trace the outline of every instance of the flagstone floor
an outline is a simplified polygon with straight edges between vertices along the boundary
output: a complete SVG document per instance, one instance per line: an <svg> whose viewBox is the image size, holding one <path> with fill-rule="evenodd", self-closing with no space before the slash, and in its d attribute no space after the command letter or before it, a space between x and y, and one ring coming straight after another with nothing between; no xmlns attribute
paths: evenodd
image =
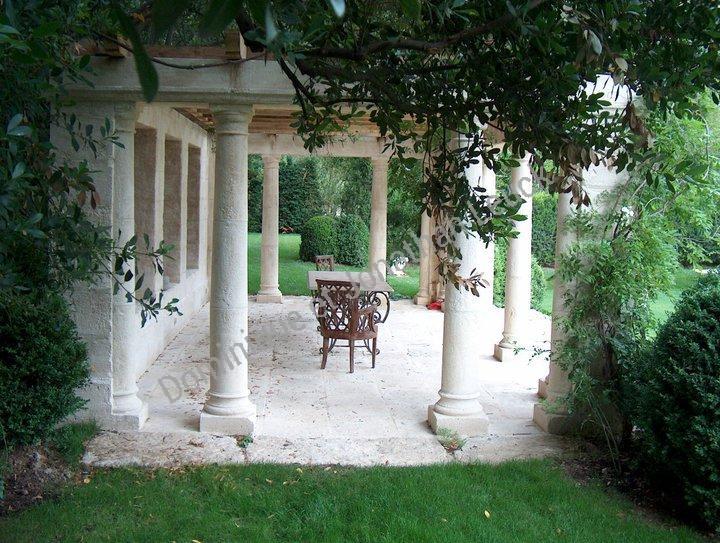
<svg viewBox="0 0 720 543"><path fill-rule="evenodd" d="M492 358L492 346L500 337L503 310L495 308L478 326L477 333L483 335L483 351L474 354L481 401L490 420L489 435L468 440L462 451L448 455L426 424L428 406L436 401L441 375L443 314L414 305L409 300L393 301L389 319L381 326L376 369L370 369L370 355L362 349L357 350L355 374L349 374L347 349L337 349L330 356L326 370L320 370L319 335L308 297L285 297L283 305L250 303L249 379L252 399L258 410L257 426L251 443L238 437L198 433L199 415L208 385L208 311L206 306L176 337L139 381L141 395L149 404L149 418L141 432L103 432L90 443L85 461L96 466L127 465L168 466L203 463L264 462L364 465L382 464L406 465L456 461L500 461L511 458L557 455L567 450L569 442L540 432L531 421L538 379L547 375L547 357L531 355L530 350L513 363L499 363ZM534 347L548 348L550 318L533 311L527 326Z"/></svg>

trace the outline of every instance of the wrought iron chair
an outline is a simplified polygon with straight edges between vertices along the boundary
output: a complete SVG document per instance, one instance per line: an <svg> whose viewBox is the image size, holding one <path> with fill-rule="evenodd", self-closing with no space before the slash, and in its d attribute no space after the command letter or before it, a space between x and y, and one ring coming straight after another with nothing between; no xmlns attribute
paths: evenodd
<svg viewBox="0 0 720 543"><path fill-rule="evenodd" d="M316 255L315 257L316 271L334 271L335 267L334 255Z"/></svg>
<svg viewBox="0 0 720 543"><path fill-rule="evenodd" d="M361 305L359 284L345 281L335 281L317 280L318 289L316 297L317 317L320 324L318 328L323 338L321 369L325 369L328 355L336 345L338 340L348 340L350 373L354 373L354 350L356 341L361 341L371 354L372 358L372 365L374 369L377 350L377 341L378 331L374 316L377 308L372 304L365 306Z"/></svg>

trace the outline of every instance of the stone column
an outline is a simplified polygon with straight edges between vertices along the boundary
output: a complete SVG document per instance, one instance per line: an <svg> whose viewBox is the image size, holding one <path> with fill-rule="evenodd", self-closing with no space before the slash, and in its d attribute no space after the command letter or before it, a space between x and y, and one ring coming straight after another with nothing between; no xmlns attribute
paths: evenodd
<svg viewBox="0 0 720 543"><path fill-rule="evenodd" d="M369 261L370 271L386 278L387 250L387 184L388 162L387 158L381 157L372 159L373 174L372 183L370 228Z"/></svg>
<svg viewBox="0 0 720 543"><path fill-rule="evenodd" d="M210 305L210 388L200 418L200 431L233 435L248 435L252 433L256 417L256 408L249 398L248 377L248 307L247 262L248 220L248 127L253 112L252 105L224 105L213 107L217 139L216 146L215 186Z"/></svg>
<svg viewBox="0 0 720 543"><path fill-rule="evenodd" d="M136 313L134 300L127 301L126 292L135 293L135 277L123 283L125 289L121 288L113 295L112 310L112 383L113 399L112 412L116 419L117 427L123 429L139 429L147 419L147 405L139 399L137 383L137 347L135 340L140 323L139 317ZM122 247L135 233L134 198L134 150L135 124L137 116L136 105L132 103L115 105L115 129L120 145L113 147L114 157L112 197L112 232L118 246ZM133 260L126 265L126 269L135 272L135 264Z"/></svg>
<svg viewBox="0 0 720 543"><path fill-rule="evenodd" d="M557 405L571 390L571 384L565 371L557 364L557 353L564 339L564 334L561 322L566 313L566 308L564 302L565 294L571 286L563 281L558 273L554 274L553 281L553 294L550 362L548 376L539 382L538 394L545 399L550 407L540 404L535 404L533 420L540 428L550 433L561 433L570 428L569 416L565 410ZM570 193L562 193L558 195L557 212L557 229L555 253L556 267L561 256L578 238L575 229L568 226L567 222L573 213L573 206Z"/></svg>
<svg viewBox="0 0 720 543"><path fill-rule="evenodd" d="M521 221L513 221L513 227L518 233L517 237L508 239L506 266L504 325L502 337L499 343L495 345L494 356L499 361L511 361L515 359L515 349L522 346L526 338L531 300L531 253L532 231L532 178L530 168L530 154L518 160L520 164L511 170L510 191L524 201L518 213L527 218Z"/></svg>
<svg viewBox="0 0 720 543"><path fill-rule="evenodd" d="M263 192L262 231L261 254L261 271L260 290L257 295L257 301L263 303L282 303L282 295L279 289L278 267L279 251L279 157L274 155L263 155L264 171Z"/></svg>
<svg viewBox="0 0 720 543"><path fill-rule="evenodd" d="M431 236L430 225L431 219L427 212L423 211L421 217L420 247L419 276L419 290L414 300L415 304L420 305L426 305L432 301L431 288L431 258L434 251Z"/></svg>
<svg viewBox="0 0 720 543"><path fill-rule="evenodd" d="M428 423L436 433L444 427L469 437L487 434L489 421L479 400L480 393L479 384L480 377L478 361L482 336L481 331L487 329L484 323L490 314L487 296L475 296L463 289L459 289L448 283L445 292L442 366L442 379L439 400L428 408ZM483 242L472 233L467 237L462 233L455 238L462 257L459 274L467 278L472 270L484 270L487 251ZM470 184L476 186L482 183L482 164L469 166L465 173Z"/></svg>

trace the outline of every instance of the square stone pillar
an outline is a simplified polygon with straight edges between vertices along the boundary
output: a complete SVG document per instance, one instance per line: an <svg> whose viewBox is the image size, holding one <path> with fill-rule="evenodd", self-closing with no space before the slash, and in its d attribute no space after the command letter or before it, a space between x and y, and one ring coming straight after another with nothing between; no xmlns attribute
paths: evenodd
<svg viewBox="0 0 720 543"><path fill-rule="evenodd" d="M248 105L223 105L212 107L216 130L216 153L213 240L210 305L210 386L200 418L200 431L232 435L252 435L256 418L256 409L250 398L248 383L248 297L247 274L248 210L248 127L254 109Z"/></svg>
<svg viewBox="0 0 720 543"><path fill-rule="evenodd" d="M385 278L387 271L387 186L388 160L385 156L372 159L373 174L372 181L370 231L369 260L369 267L371 272Z"/></svg>
<svg viewBox="0 0 720 543"><path fill-rule="evenodd" d="M279 289L279 162L279 156L272 155L263 155L263 162L264 167L263 190L262 229L261 254L261 270L260 289L256 298L257 302L266 303L282 303L282 295Z"/></svg>
<svg viewBox="0 0 720 543"><path fill-rule="evenodd" d="M501 341L495 345L494 356L498 361L512 361L516 359L515 350L525 344L532 295L531 286L532 257L531 253L532 233L532 176L530 168L530 154L519 159L519 165L511 170L510 189L511 193L525 201L518 212L527 218L521 221L513 221L513 227L518 233L517 237L508 239L506 266L504 325Z"/></svg>

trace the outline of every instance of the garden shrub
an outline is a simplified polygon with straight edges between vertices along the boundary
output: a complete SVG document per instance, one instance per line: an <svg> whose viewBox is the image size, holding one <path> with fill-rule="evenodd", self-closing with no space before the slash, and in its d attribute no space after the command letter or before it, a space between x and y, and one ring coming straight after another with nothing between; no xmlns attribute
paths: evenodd
<svg viewBox="0 0 720 543"><path fill-rule="evenodd" d="M681 497L687 513L714 530L720 529L720 275L716 273L701 279L697 285L684 293L674 312L660 329L655 339L630 368L626 397L632 422L639 431L638 453L640 462L652 480L671 495Z"/></svg>
<svg viewBox="0 0 720 543"><path fill-rule="evenodd" d="M304 261L313 262L316 255L335 254L337 247L337 231L335 217L320 215L311 218L305 223L301 230L300 258Z"/></svg>
<svg viewBox="0 0 720 543"><path fill-rule="evenodd" d="M367 265L368 261L369 235L368 227L360 217L352 214L338 216L335 221L337 242L337 247L335 253L336 261L340 263L358 267L363 267Z"/></svg>
<svg viewBox="0 0 720 543"><path fill-rule="evenodd" d="M85 347L78 337L75 325L69 315L66 301L59 295L40 291L29 294L6 292L0 292L0 427L7 446L30 444L46 436L56 424L82 407L84 401L76 395L76 390L87 382L89 371Z"/></svg>
<svg viewBox="0 0 720 543"><path fill-rule="evenodd" d="M493 302L496 306L503 306L504 302L506 273L507 239L502 238L497 240L495 244L494 263ZM539 309L542 302L546 287L544 272L533 255L531 267L531 306L535 309Z"/></svg>
<svg viewBox="0 0 720 543"><path fill-rule="evenodd" d="M557 196L544 192L537 192L533 195L532 228L532 253L538 261L540 265L547 267L553 267L555 258L556 220Z"/></svg>

